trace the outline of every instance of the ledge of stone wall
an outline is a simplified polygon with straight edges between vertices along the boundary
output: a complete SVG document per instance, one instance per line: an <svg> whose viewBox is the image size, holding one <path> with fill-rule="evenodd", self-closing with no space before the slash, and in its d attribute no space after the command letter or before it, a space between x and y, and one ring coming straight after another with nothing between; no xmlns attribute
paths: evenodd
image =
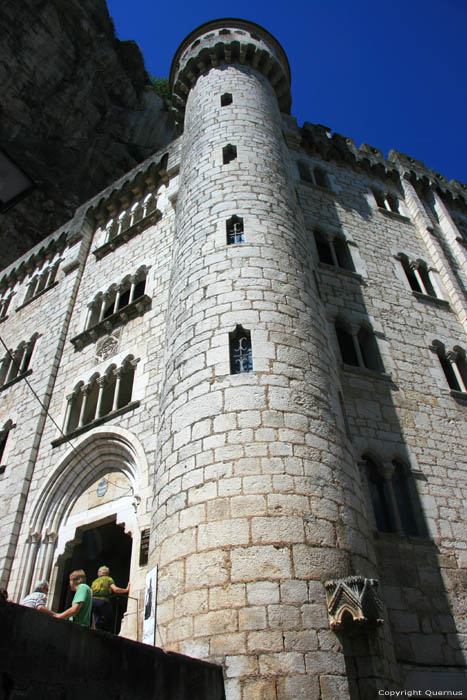
<svg viewBox="0 0 467 700"><path fill-rule="evenodd" d="M222 670L219 666L122 638L104 632L88 629L68 621L55 619L43 613L11 603L0 603L0 695L1 699L20 698L39 700L75 700L80 697L89 700L115 699L126 700L225 700Z"/></svg>

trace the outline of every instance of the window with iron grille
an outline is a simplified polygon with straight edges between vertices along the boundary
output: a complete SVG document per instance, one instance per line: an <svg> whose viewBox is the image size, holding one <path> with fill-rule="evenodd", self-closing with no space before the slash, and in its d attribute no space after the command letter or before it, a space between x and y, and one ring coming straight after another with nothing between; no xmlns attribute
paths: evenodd
<svg viewBox="0 0 467 700"><path fill-rule="evenodd" d="M250 332L241 326L237 326L234 332L230 336L230 358L231 374L235 374L248 373L253 371L252 352L251 336Z"/></svg>

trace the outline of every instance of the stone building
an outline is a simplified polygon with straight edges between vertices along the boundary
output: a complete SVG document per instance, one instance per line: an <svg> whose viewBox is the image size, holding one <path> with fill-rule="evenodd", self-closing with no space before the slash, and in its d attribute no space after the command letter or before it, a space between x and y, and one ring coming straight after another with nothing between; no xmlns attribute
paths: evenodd
<svg viewBox="0 0 467 700"><path fill-rule="evenodd" d="M279 43L263 28L243 20L211 21L192 32L177 49L170 76L181 135L79 209L72 220L2 272L0 317L4 359L1 370L1 572L13 600L19 600L38 578L51 578L52 606L64 604L67 572L81 564L93 578L96 566L106 562L120 585L131 579L132 595L122 622L122 634L141 640L146 572L158 566L156 645L224 665L227 700L377 698L380 690L423 689L460 691L464 677L465 605L467 542L465 523L465 414L467 398L467 187L428 170L422 163L395 151L387 159L376 149L307 122L300 129L291 114L289 63Z"/></svg>

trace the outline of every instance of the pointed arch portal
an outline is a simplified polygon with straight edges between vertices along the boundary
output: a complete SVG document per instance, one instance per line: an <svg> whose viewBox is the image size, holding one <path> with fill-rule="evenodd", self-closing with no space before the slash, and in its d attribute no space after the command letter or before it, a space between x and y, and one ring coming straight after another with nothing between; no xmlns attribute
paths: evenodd
<svg viewBox="0 0 467 700"><path fill-rule="evenodd" d="M105 564L109 567L117 585L125 586L136 563L135 548L131 546L132 540L139 539L138 508L141 490L146 484L141 484L142 476L147 474L147 462L141 446L131 432L118 428L98 427L66 453L43 487L32 508L28 530L29 534L23 558L22 570L24 574L21 597L28 593L36 580L45 578L51 581L54 608L63 608L68 575L72 568L85 568L89 582L96 578L97 566Z"/></svg>

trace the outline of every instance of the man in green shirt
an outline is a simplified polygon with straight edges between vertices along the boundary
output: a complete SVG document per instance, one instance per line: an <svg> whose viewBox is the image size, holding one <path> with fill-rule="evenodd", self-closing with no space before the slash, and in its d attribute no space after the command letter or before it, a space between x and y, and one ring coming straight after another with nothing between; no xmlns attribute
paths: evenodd
<svg viewBox="0 0 467 700"><path fill-rule="evenodd" d="M59 614L56 614L55 617L63 619L68 619L84 626L91 626L92 618L92 597L91 588L86 583L86 575L84 570L76 570L71 573L69 579L70 585L70 589L75 592L71 607Z"/></svg>

